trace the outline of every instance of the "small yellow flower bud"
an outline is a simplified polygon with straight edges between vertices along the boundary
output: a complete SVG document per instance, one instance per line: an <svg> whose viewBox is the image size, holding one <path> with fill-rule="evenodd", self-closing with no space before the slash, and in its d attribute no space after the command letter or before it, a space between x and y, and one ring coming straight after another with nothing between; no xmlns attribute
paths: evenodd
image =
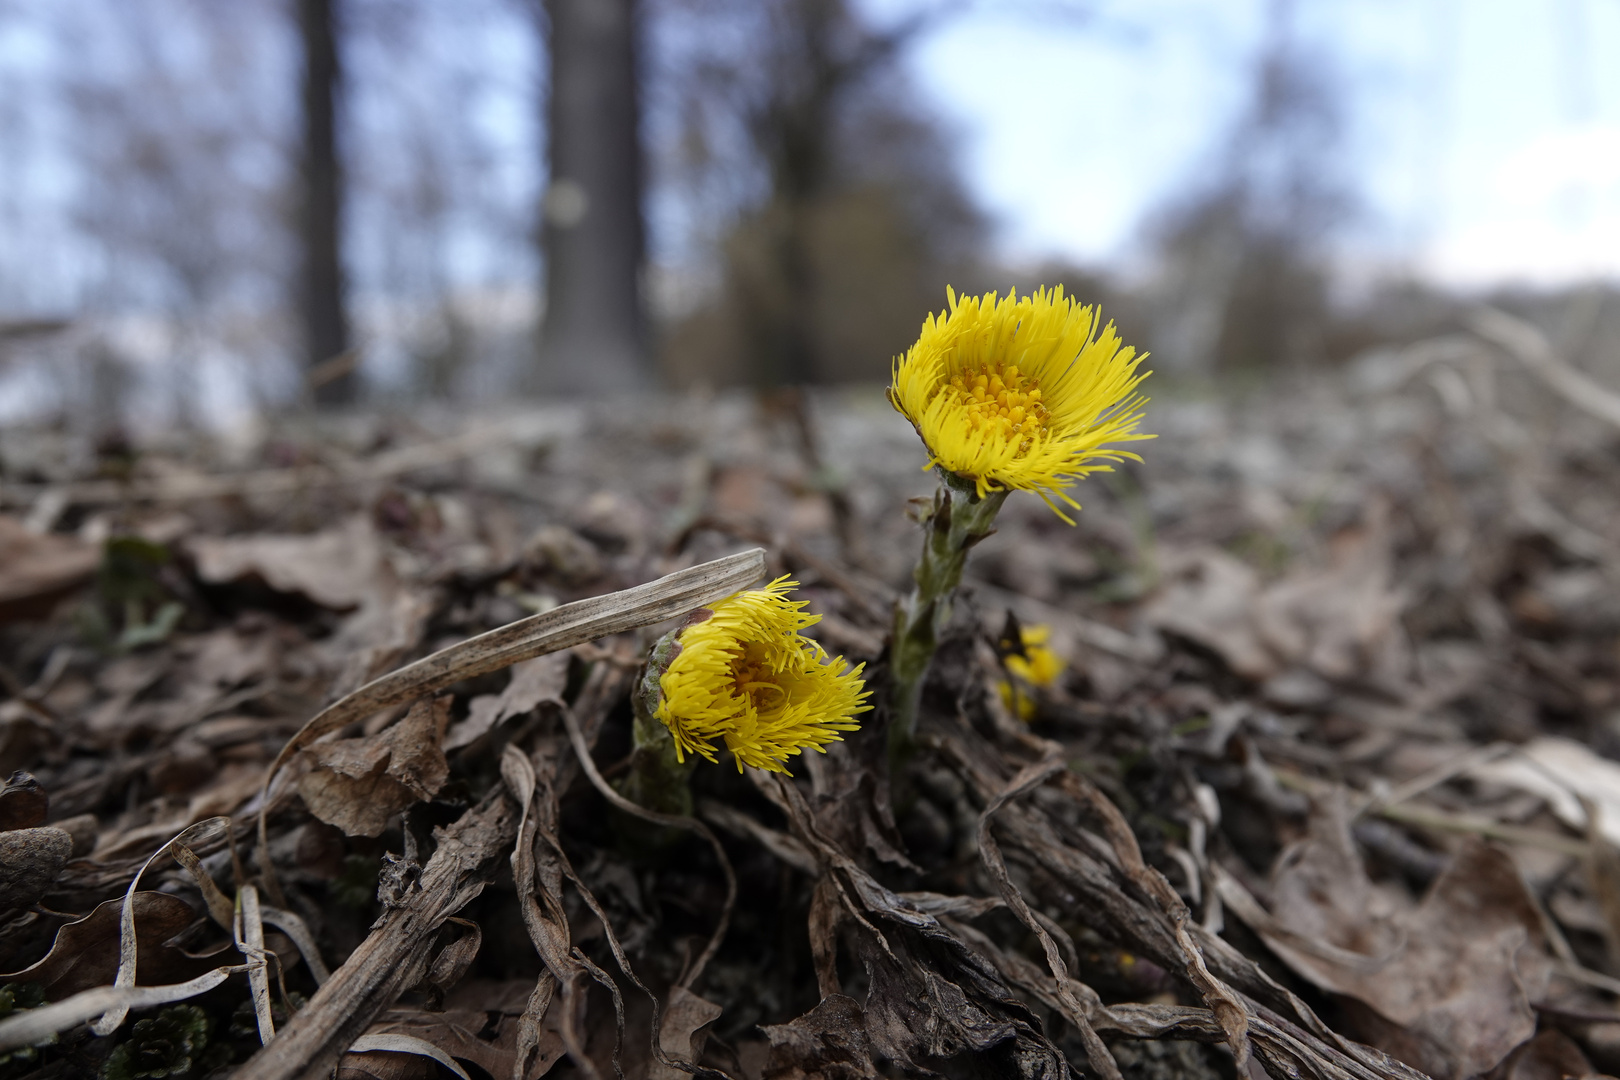
<svg viewBox="0 0 1620 1080"><path fill-rule="evenodd" d="M842 658L829 659L819 645L798 632L820 620L802 612L806 602L789 600L787 595L797 583L784 577L761 589L742 592L713 605L707 617L692 621L666 638L654 654L662 671L649 670L649 682L657 676L649 711L670 730L679 760L692 753L716 761L715 739L722 739L737 759L739 772L744 765L786 774L785 761L807 747L821 751L827 742L840 741L839 732L858 730L854 716L869 709L859 666L850 671Z"/></svg>

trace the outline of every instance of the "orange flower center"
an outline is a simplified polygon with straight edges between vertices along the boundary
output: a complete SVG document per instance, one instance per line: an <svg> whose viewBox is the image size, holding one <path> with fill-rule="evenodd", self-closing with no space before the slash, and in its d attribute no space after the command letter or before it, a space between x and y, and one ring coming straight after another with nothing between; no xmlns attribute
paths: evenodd
<svg viewBox="0 0 1620 1080"><path fill-rule="evenodd" d="M1043 403L1039 379L1022 374L1016 365L992 365L977 367L952 375L947 392L951 393L955 404L966 413L971 429L1001 436L1010 444L1016 444L1020 455L1028 452L1035 436L1048 430L1049 414Z"/></svg>
<svg viewBox="0 0 1620 1080"><path fill-rule="evenodd" d="M739 694L749 700L758 714L769 715L781 709L786 703L787 692L780 684L779 677L768 664L764 649L750 642L731 663L733 682Z"/></svg>

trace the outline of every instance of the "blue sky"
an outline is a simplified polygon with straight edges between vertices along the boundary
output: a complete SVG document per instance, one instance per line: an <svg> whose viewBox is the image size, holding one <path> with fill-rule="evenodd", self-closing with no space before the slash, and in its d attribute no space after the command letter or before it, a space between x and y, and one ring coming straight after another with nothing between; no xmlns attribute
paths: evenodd
<svg viewBox="0 0 1620 1080"><path fill-rule="evenodd" d="M1347 93L1349 159L1368 210L1354 253L1372 266L1408 269L1465 287L1511 281L1552 284L1593 276L1620 277L1620 0L1295 0L1297 37L1330 57ZM917 84L959 134L968 182L999 221L1004 255L1024 261L1053 256L1131 266L1144 214L1198 170L1245 99L1247 66L1261 44L1270 0L1096 0L1091 19L1050 17L1054 7L1024 0L991 0L947 21L914 46L908 61ZM876 18L906 9L906 0L869 0Z"/></svg>

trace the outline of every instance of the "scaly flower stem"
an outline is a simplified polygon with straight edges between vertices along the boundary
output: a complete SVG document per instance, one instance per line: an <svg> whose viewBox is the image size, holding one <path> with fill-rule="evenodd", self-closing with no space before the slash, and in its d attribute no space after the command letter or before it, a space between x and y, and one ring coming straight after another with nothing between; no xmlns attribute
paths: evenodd
<svg viewBox="0 0 1620 1080"><path fill-rule="evenodd" d="M693 806L689 778L695 764L695 757L689 756L684 763L678 759L674 740L667 728L647 711L638 694L634 702L633 752L629 771L623 783L622 793L630 800L645 808L669 815L691 816Z"/></svg>
<svg viewBox="0 0 1620 1080"><path fill-rule="evenodd" d="M978 497L973 483L941 469L941 483L935 495L932 511L924 524L924 546L914 573L915 588L897 604L891 654L891 713L889 743L891 763L899 763L914 747L922 686L940 636L950 616L952 599L960 582L970 549L992 533L994 520L1008 494L1005 490Z"/></svg>
<svg viewBox="0 0 1620 1080"><path fill-rule="evenodd" d="M690 816L693 807L689 779L696 757L690 756L682 763L671 732L655 715L659 691L659 679L678 653L677 635L672 633L661 638L654 646L636 692L632 694L633 712L633 752L629 772L622 784L622 795L647 809L667 814Z"/></svg>

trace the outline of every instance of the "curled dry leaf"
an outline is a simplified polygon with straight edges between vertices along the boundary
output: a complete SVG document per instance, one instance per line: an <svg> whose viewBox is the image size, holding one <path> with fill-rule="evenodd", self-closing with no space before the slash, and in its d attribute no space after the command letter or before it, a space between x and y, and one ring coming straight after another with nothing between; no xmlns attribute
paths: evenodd
<svg viewBox="0 0 1620 1080"><path fill-rule="evenodd" d="M440 1067L431 1056L378 1049L347 1052L340 1060L333 1074L335 1080L439 1080L442 1074Z"/></svg>
<svg viewBox="0 0 1620 1080"><path fill-rule="evenodd" d="M419 699L401 722L375 735L321 743L306 751L313 767L299 780L299 792L313 815L353 836L379 836L391 817L415 803L433 797L448 778L449 766L441 745L448 725L451 697Z"/></svg>
<svg viewBox="0 0 1620 1080"><path fill-rule="evenodd" d="M447 921L461 928L457 937L443 947L434 959L424 980L425 984L442 996L457 984L469 970L482 945L482 931L478 924L467 919L453 918Z"/></svg>
<svg viewBox="0 0 1620 1080"><path fill-rule="evenodd" d="M675 986L671 991L667 1005L663 1013L659 1034L659 1042L665 1054L678 1061L695 1062L700 1059L707 1035L701 1030L719 1017L723 1011L720 1006L701 997L682 986ZM648 1080L674 1080L689 1074L654 1060L648 1066Z"/></svg>
<svg viewBox="0 0 1620 1080"><path fill-rule="evenodd" d="M821 1076L833 1080L873 1080L880 1075L873 1061L865 1014L858 1001L839 993L827 996L812 1010L786 1024L762 1027L770 1045L770 1056L766 1076Z"/></svg>
<svg viewBox="0 0 1620 1080"><path fill-rule="evenodd" d="M380 1054L389 1056L404 1055L430 1059L446 1067L462 1080L472 1080L465 1069L448 1054L434 1044L416 1036L393 1032L383 1033L369 1033L357 1039L338 1066L338 1075L355 1071L354 1065L345 1066L351 1056L370 1058ZM416 1076L416 1072L406 1069L397 1070L395 1064L386 1060L369 1064L363 1071L367 1075L377 1076L381 1080L390 1080L395 1077L403 1078Z"/></svg>
<svg viewBox="0 0 1620 1080"><path fill-rule="evenodd" d="M510 1012L456 1007L438 1013L400 1007L387 1011L372 1027L366 1036L397 1034L411 1036L430 1044L449 1057L473 1064L498 1080L511 1080L517 1060L520 1017ZM542 1045L524 1073L524 1080L536 1080L550 1070L563 1054L561 1039L552 1029L541 1041Z"/></svg>

